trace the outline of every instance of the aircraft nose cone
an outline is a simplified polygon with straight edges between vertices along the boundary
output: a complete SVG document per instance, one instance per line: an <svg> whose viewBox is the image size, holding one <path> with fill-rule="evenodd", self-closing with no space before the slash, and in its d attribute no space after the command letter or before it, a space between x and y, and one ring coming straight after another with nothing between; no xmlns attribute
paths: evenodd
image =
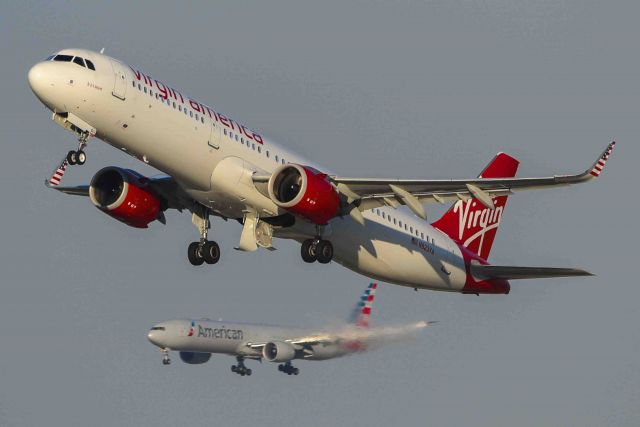
<svg viewBox="0 0 640 427"><path fill-rule="evenodd" d="M148 340L152 343L156 345L157 345L157 340L158 336L157 335L157 331L150 331L147 336Z"/></svg>
<svg viewBox="0 0 640 427"><path fill-rule="evenodd" d="M42 97L47 85L47 75L44 63L40 63L35 65L29 70L28 75L28 81L30 86L32 90L37 96Z"/></svg>

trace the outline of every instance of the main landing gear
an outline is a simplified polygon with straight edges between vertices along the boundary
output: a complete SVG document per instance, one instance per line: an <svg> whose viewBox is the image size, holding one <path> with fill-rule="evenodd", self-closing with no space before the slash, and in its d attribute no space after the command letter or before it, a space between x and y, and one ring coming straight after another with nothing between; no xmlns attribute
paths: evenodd
<svg viewBox="0 0 640 427"><path fill-rule="evenodd" d="M287 363L278 365L278 370L288 375L298 375L299 373L299 369L294 367L291 363L292 362L285 362Z"/></svg>
<svg viewBox="0 0 640 427"><path fill-rule="evenodd" d="M220 249L218 244L214 241L202 240L199 242L193 242L188 245L188 258L190 263L195 266L199 266L206 262L208 264L214 264L218 262L220 258Z"/></svg>
<svg viewBox="0 0 640 427"><path fill-rule="evenodd" d="M67 163L70 165L81 165L85 164L87 158L86 154L84 150L86 148L88 139L90 135L88 132L83 132L79 139L78 149L74 151L69 151L66 157Z"/></svg>
<svg viewBox="0 0 640 427"><path fill-rule="evenodd" d="M237 365L232 365L231 367L231 371L242 376L251 376L252 372L252 370L244 365L244 357L240 356L237 356L236 361L237 359Z"/></svg>
<svg viewBox="0 0 640 427"><path fill-rule="evenodd" d="M170 365L171 362L169 354L169 350L167 348L163 348L161 351L163 355L162 362L163 365Z"/></svg>
<svg viewBox="0 0 640 427"><path fill-rule="evenodd" d="M303 260L308 263L312 263L316 261L322 264L327 264L332 260L334 251L333 250L333 246L331 242L327 240L323 240L318 237L314 239L308 239L303 242L301 248L301 255Z"/></svg>
<svg viewBox="0 0 640 427"><path fill-rule="evenodd" d="M208 264L216 264L220 258L220 248L216 241L208 241L208 229L210 228L209 209L201 206L194 208L192 221L199 230L201 236L199 242L193 242L189 244L187 253L189 262L196 267L206 262Z"/></svg>

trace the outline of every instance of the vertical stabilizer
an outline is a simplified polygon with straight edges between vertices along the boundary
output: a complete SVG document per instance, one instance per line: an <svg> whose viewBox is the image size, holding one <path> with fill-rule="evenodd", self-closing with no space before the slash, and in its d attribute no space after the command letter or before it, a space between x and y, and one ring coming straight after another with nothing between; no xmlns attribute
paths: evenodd
<svg viewBox="0 0 640 427"><path fill-rule="evenodd" d="M493 198L494 209L490 209L474 197L466 201L459 200L437 221L431 225L440 230L459 243L483 258L488 259L493 242L505 208L508 196L498 196ZM519 164L518 160L505 153L498 153L482 172L478 178L510 178L515 176Z"/></svg>
<svg viewBox="0 0 640 427"><path fill-rule="evenodd" d="M375 297L375 293L377 288L377 284L372 282L366 289L358 302L354 308L352 314L350 321L358 327L368 328L369 322L371 312L371 308Z"/></svg>

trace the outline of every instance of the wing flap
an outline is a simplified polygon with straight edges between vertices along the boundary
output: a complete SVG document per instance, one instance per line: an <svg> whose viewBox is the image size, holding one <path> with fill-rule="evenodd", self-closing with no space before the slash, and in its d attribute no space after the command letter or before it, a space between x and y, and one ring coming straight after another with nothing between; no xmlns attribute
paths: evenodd
<svg viewBox="0 0 640 427"><path fill-rule="evenodd" d="M547 278L562 277L585 276L593 276L593 274L587 271L581 269L567 268L543 267L529 267L507 266L481 265L471 264L471 273L475 278L487 280L495 279L510 280L526 279Z"/></svg>

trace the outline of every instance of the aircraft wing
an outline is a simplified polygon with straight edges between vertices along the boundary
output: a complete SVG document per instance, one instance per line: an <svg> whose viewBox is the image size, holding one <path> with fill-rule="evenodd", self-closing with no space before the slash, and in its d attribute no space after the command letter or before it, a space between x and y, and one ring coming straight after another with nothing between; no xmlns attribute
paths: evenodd
<svg viewBox="0 0 640 427"><path fill-rule="evenodd" d="M522 178L485 178L437 180L392 179L370 178L355 178L332 176L330 178L340 192L348 197L349 202L354 204L361 211L385 205L396 207L400 205L406 205L418 216L426 220L426 215L422 204L433 201L442 202L450 200L467 200L474 197L487 207L493 208L492 197L506 195L516 191L522 191L572 185L595 179L602 171L615 145L615 141L610 143L592 166L581 173L566 175L557 175L546 177Z"/></svg>
<svg viewBox="0 0 640 427"><path fill-rule="evenodd" d="M471 275L479 279L484 279L488 280L495 279L513 280L522 279L550 278L555 277L590 276L594 274L581 269L565 268L539 267L496 266L492 265L485 265L471 264Z"/></svg>
<svg viewBox="0 0 640 427"><path fill-rule="evenodd" d="M168 208L176 209L180 211L184 209L189 209L193 204L193 199L187 193L183 191L179 184L171 177L167 176L153 177L149 179L149 185L154 191L158 195L166 202ZM52 184L51 180L46 180L45 185L49 188L54 189L63 193L68 194L89 197L89 185L69 186L61 186Z"/></svg>
<svg viewBox="0 0 640 427"><path fill-rule="evenodd" d="M421 321L411 324L396 326L389 326L373 328L349 327L332 332L316 334L281 340L290 344L298 350L305 350L315 345L324 344L337 344L356 341L367 342L372 342L377 340L398 338L414 332L437 323L434 321L427 322ZM253 349L262 349L268 342L253 342L246 345Z"/></svg>

